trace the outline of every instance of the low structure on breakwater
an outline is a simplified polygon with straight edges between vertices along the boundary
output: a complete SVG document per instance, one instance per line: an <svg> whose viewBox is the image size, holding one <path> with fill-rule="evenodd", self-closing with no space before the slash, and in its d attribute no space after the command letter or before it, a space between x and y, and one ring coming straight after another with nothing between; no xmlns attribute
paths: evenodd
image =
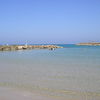
<svg viewBox="0 0 100 100"><path fill-rule="evenodd" d="M21 50L34 49L46 49L53 50L57 48L64 48L56 45L1 45L0 47L0 51L10 51Z"/></svg>
<svg viewBox="0 0 100 100"><path fill-rule="evenodd" d="M75 45L81 45L94 46L100 46L100 42L92 42L88 43L79 43Z"/></svg>

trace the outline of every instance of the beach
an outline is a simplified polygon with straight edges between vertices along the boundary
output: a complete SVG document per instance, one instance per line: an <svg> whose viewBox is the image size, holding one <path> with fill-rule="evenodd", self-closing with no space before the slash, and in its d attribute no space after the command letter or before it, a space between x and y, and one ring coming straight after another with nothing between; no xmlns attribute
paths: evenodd
<svg viewBox="0 0 100 100"><path fill-rule="evenodd" d="M0 100L100 100L100 0L0 0Z"/></svg>
<svg viewBox="0 0 100 100"><path fill-rule="evenodd" d="M100 100L100 88L99 90L100 84L100 54L99 56L100 51L100 47L96 46L86 46L66 45L60 45L58 46L63 46L65 48L61 48L51 51L52 50L42 49L25 50L17 51L6 51L0 52L0 100L74 100Z"/></svg>
<svg viewBox="0 0 100 100"><path fill-rule="evenodd" d="M40 94L27 91L24 91L13 88L10 88L0 87L0 100L61 100L61 98L54 98L49 96L41 95ZM64 100L63 98L62 100Z"/></svg>
<svg viewBox="0 0 100 100"><path fill-rule="evenodd" d="M0 87L0 100L74 100L72 99L77 100L99 100L100 98L100 96L99 98L100 94L99 96L94 97L96 96L92 97L90 97L84 94L82 97L82 95L80 96L81 95L76 95L76 96L72 94L74 96L69 95L71 96L67 95L69 96L65 98L64 97L54 96L47 95L36 93L38 92L31 92L24 90L14 88Z"/></svg>

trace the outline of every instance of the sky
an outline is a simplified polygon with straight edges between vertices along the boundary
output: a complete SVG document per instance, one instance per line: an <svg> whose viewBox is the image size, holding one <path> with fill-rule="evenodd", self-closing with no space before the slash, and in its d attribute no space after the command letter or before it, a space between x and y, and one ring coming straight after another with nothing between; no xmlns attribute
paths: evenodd
<svg viewBox="0 0 100 100"><path fill-rule="evenodd" d="M62 43L66 44L84 42L90 42L94 41L96 42L100 42L100 0L0 0L0 44L14 44L23 43L42 44L62 44Z"/></svg>

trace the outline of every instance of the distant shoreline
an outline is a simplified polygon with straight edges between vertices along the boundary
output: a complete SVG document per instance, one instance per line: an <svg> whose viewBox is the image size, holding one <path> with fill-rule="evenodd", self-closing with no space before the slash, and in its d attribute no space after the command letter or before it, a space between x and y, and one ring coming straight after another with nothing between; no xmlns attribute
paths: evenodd
<svg viewBox="0 0 100 100"><path fill-rule="evenodd" d="M94 46L100 46L100 42L91 42L87 43L79 43L75 45L81 45Z"/></svg>
<svg viewBox="0 0 100 100"><path fill-rule="evenodd" d="M0 45L0 51L9 51L22 50L35 49L46 49L53 50L57 48L63 48L63 47L55 45Z"/></svg>

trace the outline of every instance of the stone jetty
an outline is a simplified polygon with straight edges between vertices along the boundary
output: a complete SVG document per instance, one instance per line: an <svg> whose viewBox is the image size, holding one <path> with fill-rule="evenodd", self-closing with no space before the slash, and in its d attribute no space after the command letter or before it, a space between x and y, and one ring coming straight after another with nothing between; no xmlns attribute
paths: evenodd
<svg viewBox="0 0 100 100"><path fill-rule="evenodd" d="M100 46L100 42L92 42L88 43L79 43L75 45L81 45L94 46Z"/></svg>
<svg viewBox="0 0 100 100"><path fill-rule="evenodd" d="M55 45L0 45L0 51L9 51L22 50L35 49L46 49L53 50L57 48L63 48L63 47Z"/></svg>

